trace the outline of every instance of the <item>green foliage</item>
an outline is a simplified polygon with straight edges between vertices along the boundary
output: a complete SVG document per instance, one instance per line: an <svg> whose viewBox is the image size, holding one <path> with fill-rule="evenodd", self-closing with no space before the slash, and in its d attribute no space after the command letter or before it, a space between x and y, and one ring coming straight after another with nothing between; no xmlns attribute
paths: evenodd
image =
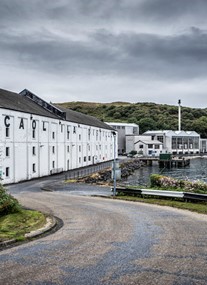
<svg viewBox="0 0 207 285"><path fill-rule="evenodd" d="M156 174L152 174L150 177L151 188L152 187L158 187L162 189L166 189L168 190L172 189L174 190L191 192L196 193L200 193L207 194L207 183L201 182L203 181L195 180L196 181L181 180L170 177L160 175Z"/></svg>
<svg viewBox="0 0 207 285"><path fill-rule="evenodd" d="M16 239L17 241L21 241L25 239L24 235L32 231L40 228L44 226L46 222L46 218L45 215L37 211L27 210L23 210L23 209L19 212L6 215L0 217L0 241L3 241L9 239Z"/></svg>
<svg viewBox="0 0 207 285"><path fill-rule="evenodd" d="M137 151L136 150L132 150L132 152L131 150L129 154L131 154L133 156L137 154Z"/></svg>
<svg viewBox="0 0 207 285"><path fill-rule="evenodd" d="M21 207L19 203L14 197L7 193L6 189L0 184L0 216L6 215L6 214L19 212L21 209Z"/></svg>
<svg viewBox="0 0 207 285"><path fill-rule="evenodd" d="M156 186L160 187L161 186L160 183L160 179L161 175L157 174L151 174L150 177L150 183L151 187L156 187Z"/></svg>
<svg viewBox="0 0 207 285"><path fill-rule="evenodd" d="M74 110L96 117L102 120L110 122L115 121L133 123L137 123L140 127L140 134L148 130L165 130L163 129L178 130L178 107L176 106L164 105L152 103L138 103L134 104L126 102L102 103L74 102L69 102L67 103L63 103L58 105ZM203 138L207 137L207 108L203 109L190 108L186 107L182 107L182 129L185 131L195 131L199 133Z"/></svg>

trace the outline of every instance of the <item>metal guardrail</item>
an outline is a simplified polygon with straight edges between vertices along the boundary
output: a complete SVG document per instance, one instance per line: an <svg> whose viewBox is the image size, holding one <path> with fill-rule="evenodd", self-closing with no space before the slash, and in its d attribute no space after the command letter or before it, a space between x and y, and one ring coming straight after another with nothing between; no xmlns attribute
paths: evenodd
<svg viewBox="0 0 207 285"><path fill-rule="evenodd" d="M116 190L117 193L120 193L132 195L135 195L144 196L142 195L149 196L165 197L172 198L177 198L182 199L187 201L189 200L193 201L197 200L202 201L207 201L207 195L205 194L201 194L185 192L173 191L157 190L139 189L127 188L121 187L117 187ZM113 191L113 187L111 190Z"/></svg>
<svg viewBox="0 0 207 285"><path fill-rule="evenodd" d="M142 193L142 194L147 195L160 196L169 197L178 198L182 198L184 197L184 193L182 192L175 191L171 191L155 190L151 190L141 189Z"/></svg>

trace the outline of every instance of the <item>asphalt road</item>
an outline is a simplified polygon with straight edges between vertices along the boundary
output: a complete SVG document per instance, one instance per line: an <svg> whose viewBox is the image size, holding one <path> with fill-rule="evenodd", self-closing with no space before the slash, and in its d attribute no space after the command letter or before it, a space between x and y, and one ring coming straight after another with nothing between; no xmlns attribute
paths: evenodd
<svg viewBox="0 0 207 285"><path fill-rule="evenodd" d="M85 191L83 186L71 185L67 189L60 185L59 191L45 192L39 189L43 182L35 181L9 187L11 192L20 200L23 205L50 213L62 219L65 225L54 234L0 252L0 284L33 284L37 285L44 284L75 284L79 285L106 284L141 284L178 285L207 284L207 217L205 216L175 209L138 203L121 201L89 196L90 192L90 185ZM92 187L92 193L100 191L98 187ZM109 193L109 188L102 188L102 192Z"/></svg>

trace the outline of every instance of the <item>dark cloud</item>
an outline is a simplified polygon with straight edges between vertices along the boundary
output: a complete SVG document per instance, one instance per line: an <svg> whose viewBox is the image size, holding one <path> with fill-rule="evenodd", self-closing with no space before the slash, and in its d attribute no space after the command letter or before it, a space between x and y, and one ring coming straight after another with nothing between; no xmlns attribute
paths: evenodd
<svg viewBox="0 0 207 285"><path fill-rule="evenodd" d="M205 12L207 8L207 1L205 0L181 0L177 1L165 0L148 0L143 2L141 5L141 9L144 15L147 16L153 16L151 17L158 19L177 19L186 15L197 18L199 13L199 17L201 16L205 17Z"/></svg>
<svg viewBox="0 0 207 285"><path fill-rule="evenodd" d="M61 0L57 1L45 0L1 0L0 19L0 33L1 39L0 43L1 65L6 73L7 65L30 71L41 72L41 82L42 74L58 76L63 80L64 76L81 76L85 79L88 75L112 78L125 78L129 80L138 78L147 84L151 80L166 82L170 84L176 84L188 80L206 80L207 68L207 24L206 17L207 1L201 0L181 0L177 1L167 0L107 0L103 1L91 0ZM99 85L94 82L94 87Z"/></svg>
<svg viewBox="0 0 207 285"><path fill-rule="evenodd" d="M24 38L18 36L14 37L4 35L0 45L0 50L5 52L13 58L17 57L20 64L35 66L50 72L72 73L85 73L85 72L105 74L127 75L131 76L139 74L140 76L144 75L160 77L172 77L172 79L187 78L206 76L207 68L207 33L196 28L192 28L188 33L175 36L161 36L146 34L124 33L115 35L103 30L98 31L94 34L91 34L87 41L74 41L67 39L57 38L50 34L46 36L42 35Z"/></svg>

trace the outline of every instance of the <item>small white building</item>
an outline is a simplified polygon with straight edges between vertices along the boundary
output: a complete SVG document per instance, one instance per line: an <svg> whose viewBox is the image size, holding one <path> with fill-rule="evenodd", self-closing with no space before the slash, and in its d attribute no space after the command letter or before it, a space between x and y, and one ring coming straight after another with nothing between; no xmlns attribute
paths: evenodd
<svg viewBox="0 0 207 285"><path fill-rule="evenodd" d="M106 122L106 123L118 132L118 154L122 154L127 152L126 147L126 136L130 135L135 136L139 135L139 127L137 124L131 123L126 123L110 122Z"/></svg>
<svg viewBox="0 0 207 285"><path fill-rule="evenodd" d="M116 132L108 125L93 117L67 109L61 108L48 103L36 95L25 89L19 94L0 89L0 177L2 179L2 184L7 184L44 176L101 162L113 160L114 156L114 144L116 144Z"/></svg>
<svg viewBox="0 0 207 285"><path fill-rule="evenodd" d="M127 147L127 151L128 153L132 151L133 150L137 151L138 156L139 155L148 156L159 156L160 153L162 153L163 147L163 143L157 140L151 138L150 136L146 135L140 135L138 136L127 136L126 141Z"/></svg>

